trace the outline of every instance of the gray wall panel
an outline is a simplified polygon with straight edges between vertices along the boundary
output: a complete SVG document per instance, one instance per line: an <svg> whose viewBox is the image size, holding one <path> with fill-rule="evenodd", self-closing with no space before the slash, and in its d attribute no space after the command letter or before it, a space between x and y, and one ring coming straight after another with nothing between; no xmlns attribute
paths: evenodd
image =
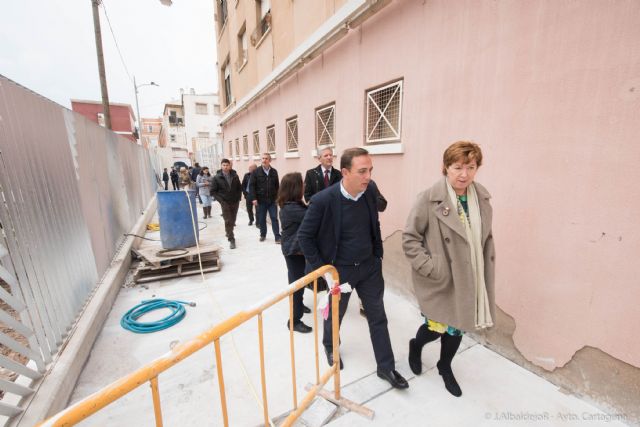
<svg viewBox="0 0 640 427"><path fill-rule="evenodd" d="M4 276L11 285L12 298L6 298L18 309L20 326L16 328L28 334L28 346L11 344L35 362L39 372L45 372L52 355L56 353L88 297L110 264L120 244L155 193L157 185L148 152L131 141L101 127L87 119L24 88L0 75L0 263ZM1 341L12 343L11 337L2 335ZM5 368L15 367L15 362L5 362ZM10 386L6 393L16 392ZM8 319L8 314L2 313L1 317Z"/></svg>

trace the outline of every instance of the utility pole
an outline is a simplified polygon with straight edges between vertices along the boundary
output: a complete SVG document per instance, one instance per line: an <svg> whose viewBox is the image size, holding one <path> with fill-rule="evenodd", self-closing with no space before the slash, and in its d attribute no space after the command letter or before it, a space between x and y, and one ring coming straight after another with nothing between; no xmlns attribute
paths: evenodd
<svg viewBox="0 0 640 427"><path fill-rule="evenodd" d="M105 122L105 127L110 130L112 129L108 94L102 46L101 29L100 24L99 11L98 7L101 0L91 0L93 12L94 29L99 72L101 89L103 110Z"/></svg>

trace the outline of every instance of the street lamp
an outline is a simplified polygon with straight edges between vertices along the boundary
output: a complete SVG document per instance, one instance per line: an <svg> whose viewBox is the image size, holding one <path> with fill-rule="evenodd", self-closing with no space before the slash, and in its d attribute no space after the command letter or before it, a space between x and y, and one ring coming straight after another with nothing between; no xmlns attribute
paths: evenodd
<svg viewBox="0 0 640 427"><path fill-rule="evenodd" d="M138 94L138 90L140 87L149 86L159 86L159 85L152 81L152 82L139 85L136 84L135 76L134 74L133 79L134 86L136 101L137 118L138 124L138 134L139 140L141 141L142 126L140 113L139 108Z"/></svg>

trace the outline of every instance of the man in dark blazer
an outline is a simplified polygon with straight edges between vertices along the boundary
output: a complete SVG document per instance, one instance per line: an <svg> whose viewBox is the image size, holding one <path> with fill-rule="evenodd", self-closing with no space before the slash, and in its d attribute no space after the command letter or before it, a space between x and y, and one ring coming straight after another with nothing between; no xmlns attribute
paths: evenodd
<svg viewBox="0 0 640 427"><path fill-rule="evenodd" d="M279 180L277 170L271 166L271 155L268 153L262 153L262 164L251 174L250 181L250 195L253 205L257 207L256 217L260 230L260 242L265 241L267 232L266 216L268 212L270 217L272 228L276 243L280 245L281 239L277 210L276 200L279 187Z"/></svg>
<svg viewBox="0 0 640 427"><path fill-rule="evenodd" d="M244 176L242 182L242 192L244 196L246 204L246 208L249 218L249 226L253 225L254 221L254 207L252 201L250 197L250 180L251 174L256 170L256 166L253 162L249 167L248 172Z"/></svg>
<svg viewBox="0 0 640 427"><path fill-rule="evenodd" d="M210 194L220 203L225 226L226 237L230 243L230 249L236 249L234 230L237 214L242 193L241 183L237 174L231 167L231 162L227 159L221 160L221 168L212 179L210 190Z"/></svg>
<svg viewBox="0 0 640 427"><path fill-rule="evenodd" d="M333 264L337 269L342 283L348 282L358 293L365 310L377 366L377 375L396 388L408 388L408 382L396 371L383 301L384 283L382 272L382 262L383 250L375 190L370 186L372 159L364 148L349 148L342 154L340 164L343 178L340 183L317 193L312 199L304 219L298 231L298 240L307 263L307 271L312 271L326 264ZM333 342L330 313L328 320L324 322L323 342L329 365L333 365ZM341 321L347 308L350 293L340 295L339 316ZM340 359L340 370L344 365Z"/></svg>
<svg viewBox="0 0 640 427"><path fill-rule="evenodd" d="M331 147L326 147L319 151L318 159L320 163L317 167L308 170L306 173L304 183L305 181L304 197L306 202L309 203L311 197L320 191L336 183L340 182L342 175L340 171L332 167L333 159L333 151Z"/></svg>

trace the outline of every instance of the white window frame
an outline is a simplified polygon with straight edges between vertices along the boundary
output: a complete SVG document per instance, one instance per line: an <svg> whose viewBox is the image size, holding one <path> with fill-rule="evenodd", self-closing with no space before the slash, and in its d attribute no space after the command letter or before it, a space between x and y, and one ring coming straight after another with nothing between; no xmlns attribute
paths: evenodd
<svg viewBox="0 0 640 427"><path fill-rule="evenodd" d="M365 145L386 144L386 143L401 142L402 107L403 87L403 78L376 88L370 89L366 91L365 115ZM386 105L378 105L372 95L378 92L395 87L395 90L389 99ZM372 136L382 120L383 120L394 135L390 137L373 139ZM398 117L397 124L393 125L385 114L391 104L394 100L398 102ZM372 108L376 109L380 115L375 123L370 123L369 118L369 112Z"/></svg>
<svg viewBox="0 0 640 427"><path fill-rule="evenodd" d="M276 152L275 128L275 125L271 125L266 128L267 143L267 147L266 151L273 156Z"/></svg>
<svg viewBox="0 0 640 427"><path fill-rule="evenodd" d="M228 149L229 147L228 153L228 157L229 159L233 158L233 142L234 141L230 140L228 142Z"/></svg>
<svg viewBox="0 0 640 427"><path fill-rule="evenodd" d="M256 159L260 159L261 157L260 143L259 136L259 131L257 130L253 132L253 140L252 138L253 146L253 158Z"/></svg>
<svg viewBox="0 0 640 427"><path fill-rule="evenodd" d="M196 101L195 106L195 110L196 114L203 115L208 115L208 104L206 103L197 103ZM202 108L204 108L204 112L200 111Z"/></svg>
<svg viewBox="0 0 640 427"><path fill-rule="evenodd" d="M290 153L299 151L298 135L298 117L296 116L290 118L286 120L286 151ZM291 146L294 145L294 147Z"/></svg>
<svg viewBox="0 0 640 427"><path fill-rule="evenodd" d="M315 143L316 147L335 147L335 102L315 109L315 120L316 134ZM329 143L321 143L325 134L329 137ZM322 113L327 111L330 111L326 121L322 117ZM331 118L333 118L332 123L331 132L328 128Z"/></svg>
<svg viewBox="0 0 640 427"><path fill-rule="evenodd" d="M249 152L248 135L243 135L243 151L244 159L249 159Z"/></svg>
<svg viewBox="0 0 640 427"><path fill-rule="evenodd" d="M236 160L240 160L240 155L241 157L240 150L240 138L236 138L235 141L235 158Z"/></svg>

